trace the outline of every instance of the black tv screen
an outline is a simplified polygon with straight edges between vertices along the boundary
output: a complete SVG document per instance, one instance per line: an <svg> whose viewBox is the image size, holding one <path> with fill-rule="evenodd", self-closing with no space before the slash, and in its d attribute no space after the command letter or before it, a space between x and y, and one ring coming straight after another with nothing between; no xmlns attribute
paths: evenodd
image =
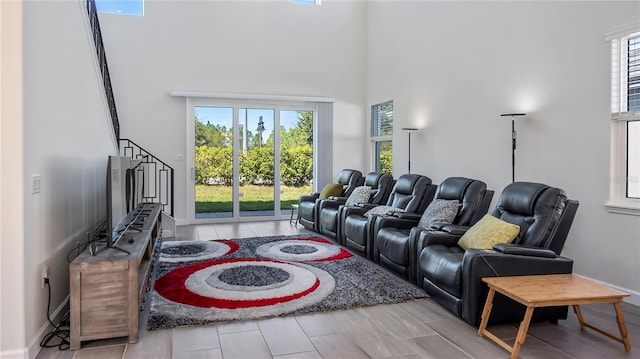
<svg viewBox="0 0 640 359"><path fill-rule="evenodd" d="M132 217L130 214L137 205L140 197L140 193L139 189L141 181L137 181L141 171L136 168L142 161L120 156L109 156L107 170L107 194L106 198L107 208L107 242L106 246L109 248L114 246L127 228Z"/></svg>

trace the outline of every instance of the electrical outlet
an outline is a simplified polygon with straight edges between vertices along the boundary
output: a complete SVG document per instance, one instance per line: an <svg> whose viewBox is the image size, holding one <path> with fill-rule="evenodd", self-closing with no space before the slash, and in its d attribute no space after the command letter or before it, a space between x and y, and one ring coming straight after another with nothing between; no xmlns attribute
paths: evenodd
<svg viewBox="0 0 640 359"><path fill-rule="evenodd" d="M46 266L43 266L41 274L42 279L41 282L41 287L44 288L45 284L45 279L49 279L50 273L50 267L45 265Z"/></svg>

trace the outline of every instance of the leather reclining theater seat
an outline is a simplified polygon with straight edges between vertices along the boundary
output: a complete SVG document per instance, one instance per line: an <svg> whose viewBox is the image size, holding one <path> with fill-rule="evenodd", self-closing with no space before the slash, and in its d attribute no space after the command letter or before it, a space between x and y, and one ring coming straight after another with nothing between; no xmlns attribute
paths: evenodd
<svg viewBox="0 0 640 359"><path fill-rule="evenodd" d="M417 174L404 174L398 178L387 201L386 206L389 206L402 209L407 213L422 213L427 206L431 202L437 186L431 184L431 178ZM361 255L370 258L372 257L373 223L378 216L365 216L366 212L374 206L366 206L360 207L346 207L341 213L340 223L341 229L340 233L341 237L339 242Z"/></svg>
<svg viewBox="0 0 640 359"><path fill-rule="evenodd" d="M484 277L572 273L573 260L560 255L578 206L578 201L568 200L564 190L537 183L516 182L507 186L501 194L492 216L519 226L519 232L512 244L499 244L494 246L493 250L471 249L464 250L456 244L461 235L435 231L423 234L424 247L419 258L418 267L420 284L435 301L473 326L479 325L488 290L487 285L480 280ZM492 306L500 310L492 311L489 323L519 322L524 317L524 306L497 293ZM536 309L532 320L537 321L548 320L553 322L567 317L567 306Z"/></svg>
<svg viewBox="0 0 640 359"><path fill-rule="evenodd" d="M319 220L318 232L331 238L338 239L340 230L339 213L344 207L346 200L344 197L339 199L330 199L321 201L318 208ZM388 173L378 172L371 172L365 177L364 186L371 187L371 193L366 203L377 205L386 203L390 194L394 184L394 180L392 175Z"/></svg>
<svg viewBox="0 0 640 359"><path fill-rule="evenodd" d="M300 196L299 201L298 213L299 221L306 229L318 232L318 213L316 203L324 199L320 199L320 193L315 192L309 195L304 195ZM355 188L363 184L364 180L360 171L349 169L343 169L338 176L337 183L343 186L341 196L348 197Z"/></svg>
<svg viewBox="0 0 640 359"><path fill-rule="evenodd" d="M408 216L402 213L381 217L375 222L373 244L373 260L383 266L414 283L417 283L417 261L424 244L420 240L430 229L441 229L442 225L425 228L417 227L423 215ZM459 208L454 220L448 228L454 228L458 231L464 231L477 222L488 210L494 192L486 189L486 184L482 181L461 177L451 177L444 180L438 187L434 200L459 201Z"/></svg>

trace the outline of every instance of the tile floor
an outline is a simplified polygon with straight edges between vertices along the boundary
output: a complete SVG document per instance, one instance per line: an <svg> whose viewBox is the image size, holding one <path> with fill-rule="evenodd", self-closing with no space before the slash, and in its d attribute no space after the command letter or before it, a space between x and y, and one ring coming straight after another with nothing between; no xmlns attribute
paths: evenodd
<svg viewBox="0 0 640 359"><path fill-rule="evenodd" d="M127 358L276 358L280 359L295 358L509 358L508 353L492 341L477 336L477 330L454 316L429 299L422 299L405 303L250 321L222 323L215 325L147 331L143 314L139 343L127 345L126 338L87 342L80 351L60 351L56 348L43 349L36 358L116 359ZM589 330L581 332L575 315L571 311L568 319L556 325L545 323L533 323L520 353L520 358L640 358L640 307L624 303L623 308L632 346L631 352L625 352L623 345ZM224 239L271 235L310 234L301 226L295 226L286 221L187 226L179 227L175 239ZM613 333L618 333L612 305L591 305L582 307L586 320ZM495 334L512 344L517 332L517 325L501 325L489 327Z"/></svg>

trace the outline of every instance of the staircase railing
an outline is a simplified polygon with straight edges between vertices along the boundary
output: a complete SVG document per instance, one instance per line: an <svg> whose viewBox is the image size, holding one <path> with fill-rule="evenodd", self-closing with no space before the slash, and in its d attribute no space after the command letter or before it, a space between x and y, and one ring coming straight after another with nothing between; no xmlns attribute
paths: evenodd
<svg viewBox="0 0 640 359"><path fill-rule="evenodd" d="M120 128L112 86L101 32L95 0L85 0L86 7L97 57L102 77L106 98L108 104L115 136L119 144L120 155L142 160L139 169L143 183L142 188L141 202L153 202L162 204L164 211L174 217L174 169L129 139L120 139Z"/></svg>
<svg viewBox="0 0 640 359"><path fill-rule="evenodd" d="M134 142L128 139L120 139L120 155L135 159L143 160L137 169L142 172L138 178L142 178L142 191L141 202L148 202L161 203L163 207L163 211L174 217L174 169L162 161L145 150Z"/></svg>
<svg viewBox="0 0 640 359"><path fill-rule="evenodd" d="M95 0L86 0L86 7L91 28L98 61L102 76L103 84L112 122L114 133L117 141L120 141L120 132L119 123L109 72L107 62L98 16Z"/></svg>

